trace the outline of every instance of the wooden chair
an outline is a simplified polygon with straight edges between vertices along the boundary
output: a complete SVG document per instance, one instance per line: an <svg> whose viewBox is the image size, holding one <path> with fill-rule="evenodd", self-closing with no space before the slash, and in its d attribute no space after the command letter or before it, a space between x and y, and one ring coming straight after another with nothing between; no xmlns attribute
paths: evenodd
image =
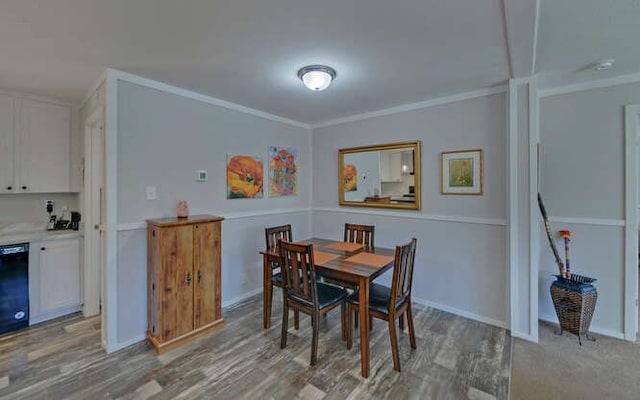
<svg viewBox="0 0 640 400"><path fill-rule="evenodd" d="M363 244L365 247L374 248L375 226L369 225L361 225L345 223L344 230L344 241L354 243ZM324 278L324 282L335 284L352 290L357 290L358 286L356 283L343 281L333 278Z"/></svg>
<svg viewBox="0 0 640 400"><path fill-rule="evenodd" d="M346 307L343 300L349 295L345 289L319 282L315 278L315 271L313 251L313 245L301 245L280 241L281 266L283 282L283 316L281 338L281 348L286 348L288 325L288 310L291 308L310 315L312 323L312 341L310 366L317 364L317 353L320 317L336 307L341 305L341 320L342 340L346 337L345 329Z"/></svg>
<svg viewBox="0 0 640 400"><path fill-rule="evenodd" d="M416 241L414 237L408 244L396 247L392 284L390 288L385 286L373 283L370 288L369 311L370 316L384 320L388 322L394 369L400 371L400 365L395 324L395 320L405 314L407 318L411 349L416 349L416 343L411 305L411 294L416 245ZM352 318L359 305L358 293L354 292L346 300L348 309L347 322L347 348L350 349L352 345Z"/></svg>
<svg viewBox="0 0 640 400"><path fill-rule="evenodd" d="M344 241L361 244L366 247L373 248L375 247L374 241L375 237L375 226L371 225L364 225L345 223L344 230ZM332 278L325 278L324 281L330 283L341 286L354 291L358 289L357 283L344 281ZM356 312L355 327L356 329L358 326L358 318Z"/></svg>
<svg viewBox="0 0 640 400"><path fill-rule="evenodd" d="M280 261L273 260L271 263L271 275L263 275L263 289L266 293L265 300L266 303L265 307L269 310L269 316L272 315L270 311L272 307L273 295L273 286L282 288L282 278L280 269ZM292 229L290 224L285 225L265 228L266 248L268 250L273 250L277 248L279 240L290 242L292 241ZM294 313L294 325L295 329L299 329L299 314L296 310Z"/></svg>
<svg viewBox="0 0 640 400"><path fill-rule="evenodd" d="M369 225L361 225L355 224L345 223L344 232L344 241L349 242L362 244L367 247L374 248L375 226Z"/></svg>

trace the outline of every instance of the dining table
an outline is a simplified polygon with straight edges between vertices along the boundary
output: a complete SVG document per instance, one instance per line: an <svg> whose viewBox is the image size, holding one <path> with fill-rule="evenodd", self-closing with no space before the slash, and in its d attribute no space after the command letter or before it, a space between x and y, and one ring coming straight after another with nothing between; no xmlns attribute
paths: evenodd
<svg viewBox="0 0 640 400"><path fill-rule="evenodd" d="M360 244L320 238L311 238L294 242L298 244L312 244L314 248L314 262L316 273L324 277L331 278L357 284L359 288L359 316L361 367L361 373L363 377L367 378L369 374L369 305L369 292L371 282L385 272L393 267L395 250L387 248L364 246ZM271 289L272 268L270 263L279 261L280 256L278 247L259 252L263 255L263 271L265 282L265 290L263 294L264 311L263 309L264 328L268 329L270 325L271 311L270 301L271 293L267 293L267 288Z"/></svg>

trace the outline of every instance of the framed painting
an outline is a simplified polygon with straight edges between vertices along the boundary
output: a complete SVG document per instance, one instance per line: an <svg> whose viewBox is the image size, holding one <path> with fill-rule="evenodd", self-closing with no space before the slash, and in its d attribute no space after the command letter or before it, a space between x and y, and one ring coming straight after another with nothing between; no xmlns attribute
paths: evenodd
<svg viewBox="0 0 640 400"><path fill-rule="evenodd" d="M292 148L272 146L269 147L269 197L293 196L297 195L297 150Z"/></svg>
<svg viewBox="0 0 640 400"><path fill-rule="evenodd" d="M441 153L441 194L446 195L483 195L483 149L474 149L472 150L447 151Z"/></svg>
<svg viewBox="0 0 640 400"><path fill-rule="evenodd" d="M258 157L247 155L227 155L227 199L248 198L263 198L263 161L262 157Z"/></svg>
<svg viewBox="0 0 640 400"><path fill-rule="evenodd" d="M357 169L356 165L352 164L346 164L343 169L343 183L344 191L347 192L357 191L358 188L357 183Z"/></svg>

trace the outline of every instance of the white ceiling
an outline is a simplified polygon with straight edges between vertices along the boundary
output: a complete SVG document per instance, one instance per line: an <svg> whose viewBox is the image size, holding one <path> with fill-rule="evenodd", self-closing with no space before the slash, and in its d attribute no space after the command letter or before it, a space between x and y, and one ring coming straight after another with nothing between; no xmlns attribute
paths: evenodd
<svg viewBox="0 0 640 400"><path fill-rule="evenodd" d="M293 120L311 124L453 94L499 85L512 77L524 77L536 73L551 76L555 74L585 80L640 71L640 50L636 42L640 34L640 0L540 0L539 4L533 0L226 0L0 0L0 87L79 103L106 67L112 67ZM330 65L339 72L335 83L323 93L304 90L295 73L301 66L320 63ZM616 58L618 63L603 75L580 69L599 58Z"/></svg>

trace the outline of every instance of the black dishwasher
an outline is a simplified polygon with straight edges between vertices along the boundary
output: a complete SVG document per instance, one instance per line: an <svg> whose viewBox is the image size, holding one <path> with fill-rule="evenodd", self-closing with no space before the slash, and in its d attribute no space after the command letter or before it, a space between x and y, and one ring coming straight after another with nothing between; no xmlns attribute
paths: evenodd
<svg viewBox="0 0 640 400"><path fill-rule="evenodd" d="M3 246L0 246L0 334L28 326L29 322L29 287L28 283L29 247L28 243Z"/></svg>

